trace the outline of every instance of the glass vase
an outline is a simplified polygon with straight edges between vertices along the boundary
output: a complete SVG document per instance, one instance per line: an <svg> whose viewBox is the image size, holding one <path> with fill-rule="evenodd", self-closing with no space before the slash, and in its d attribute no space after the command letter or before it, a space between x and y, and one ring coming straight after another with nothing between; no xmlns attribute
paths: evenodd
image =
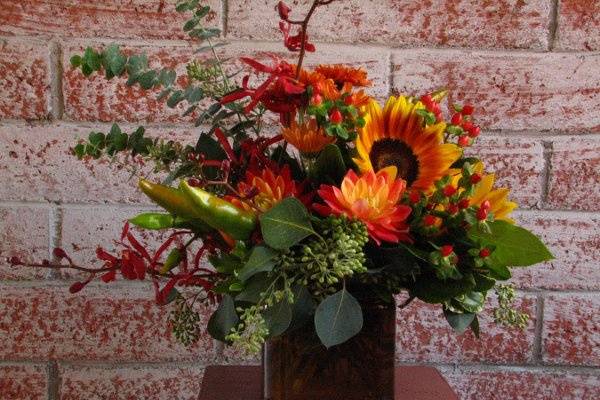
<svg viewBox="0 0 600 400"><path fill-rule="evenodd" d="M363 327L360 333L346 342L328 349L320 343L312 323L308 323L300 328L268 341L263 350L263 393L266 400L394 400L394 373L396 318L394 303L388 304L372 300L361 299L361 305L363 312Z"/></svg>

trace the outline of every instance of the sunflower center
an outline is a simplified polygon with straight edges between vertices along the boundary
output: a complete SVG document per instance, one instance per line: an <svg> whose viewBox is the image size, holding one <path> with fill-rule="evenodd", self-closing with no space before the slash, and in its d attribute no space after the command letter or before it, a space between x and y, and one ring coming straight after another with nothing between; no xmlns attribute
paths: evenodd
<svg viewBox="0 0 600 400"><path fill-rule="evenodd" d="M372 147L369 156L371 162L375 170L378 171L389 166L395 166L397 169L397 176L405 180L409 186L417 179L419 170L419 163L417 158L412 151L410 147L400 140L386 138L376 141Z"/></svg>

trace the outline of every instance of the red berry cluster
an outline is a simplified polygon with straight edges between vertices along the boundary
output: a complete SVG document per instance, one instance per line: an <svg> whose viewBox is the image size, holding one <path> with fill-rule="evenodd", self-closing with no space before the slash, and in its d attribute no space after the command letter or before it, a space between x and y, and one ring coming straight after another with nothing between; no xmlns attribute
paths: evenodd
<svg viewBox="0 0 600 400"><path fill-rule="evenodd" d="M479 126L472 122L472 115L474 111L474 107L468 104L461 107L459 106L455 106L456 111L451 118L451 125L458 129L452 130L458 134L458 140L457 142L460 147L467 147L473 144L473 140L479 136L481 131Z"/></svg>
<svg viewBox="0 0 600 400"><path fill-rule="evenodd" d="M420 99L421 101L425 106L428 111L434 114L437 121L439 122L443 120L443 117L440 105L437 101L434 100L431 94L425 94L427 95L423 95Z"/></svg>

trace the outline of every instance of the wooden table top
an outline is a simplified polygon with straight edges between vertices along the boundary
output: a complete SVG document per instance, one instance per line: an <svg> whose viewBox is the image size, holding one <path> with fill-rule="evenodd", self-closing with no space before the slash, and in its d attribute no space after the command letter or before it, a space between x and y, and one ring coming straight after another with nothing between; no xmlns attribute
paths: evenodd
<svg viewBox="0 0 600 400"><path fill-rule="evenodd" d="M262 400L262 371L260 366L211 366L206 368L199 400ZM395 400L459 400L456 395L442 376L435 368L420 366L404 366L396 368L395 381L396 386L395 395Z"/></svg>

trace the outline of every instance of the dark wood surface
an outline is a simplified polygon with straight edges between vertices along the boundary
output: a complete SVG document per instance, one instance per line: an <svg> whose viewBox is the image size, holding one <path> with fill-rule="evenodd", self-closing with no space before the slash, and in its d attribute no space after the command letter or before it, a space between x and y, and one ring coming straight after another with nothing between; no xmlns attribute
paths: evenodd
<svg viewBox="0 0 600 400"><path fill-rule="evenodd" d="M199 400L262 400L262 372L260 366L211 366L206 368ZM441 375L435 368L418 366L405 366L396 368L395 381L396 388L395 393L395 400L459 400L456 395Z"/></svg>

